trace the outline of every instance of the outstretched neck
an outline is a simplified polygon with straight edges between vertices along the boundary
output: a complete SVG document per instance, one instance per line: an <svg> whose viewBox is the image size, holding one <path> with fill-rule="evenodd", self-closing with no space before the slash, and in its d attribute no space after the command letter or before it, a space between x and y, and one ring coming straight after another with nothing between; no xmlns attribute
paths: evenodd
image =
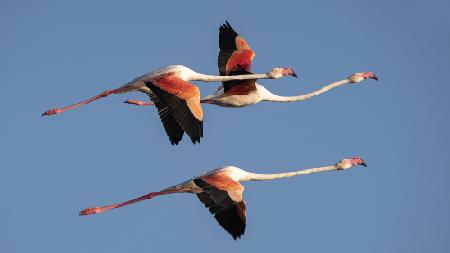
<svg viewBox="0 0 450 253"><path fill-rule="evenodd" d="M327 166L315 168L306 169L297 171L283 173L269 174L265 174L249 173L245 181L249 181L247 180L254 181L271 180L278 179L287 178L300 175L304 175L312 173L322 172L329 171L338 170L339 168L335 165L330 165L332 166Z"/></svg>
<svg viewBox="0 0 450 253"><path fill-rule="evenodd" d="M273 94L269 92L267 92L263 98L264 101L281 102L292 102L306 100L314 96L316 96L328 91L339 86L346 85L344 84L350 83L350 79L345 79L340 81L334 82L319 89L309 93L301 95L293 96L281 96Z"/></svg>
<svg viewBox="0 0 450 253"><path fill-rule="evenodd" d="M192 76L190 80L193 81L215 82L221 82L237 80L261 79L274 79L274 77L273 77L268 74L250 74L244 75L224 76L220 76L208 75L197 73L193 76Z"/></svg>

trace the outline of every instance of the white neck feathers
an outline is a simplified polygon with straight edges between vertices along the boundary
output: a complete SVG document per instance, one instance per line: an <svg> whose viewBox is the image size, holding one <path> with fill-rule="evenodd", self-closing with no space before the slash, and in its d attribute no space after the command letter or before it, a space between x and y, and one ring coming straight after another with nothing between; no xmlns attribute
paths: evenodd
<svg viewBox="0 0 450 253"><path fill-rule="evenodd" d="M243 181L247 181L249 180L254 181L269 180L287 178L300 175L304 175L313 173L329 171L338 170L338 167L335 165L330 165L332 166L327 166L315 168L306 169L297 171L283 173L269 174L264 174L250 173L249 171L246 180L240 180Z"/></svg>
<svg viewBox="0 0 450 253"><path fill-rule="evenodd" d="M279 102L290 102L306 100L314 96L316 96L328 91L339 86L341 86L350 82L349 78L344 80L338 81L325 86L315 91L311 92L307 94L294 96L281 96L273 94L269 91L263 87L264 91L266 92L262 92L262 100L266 101Z"/></svg>
<svg viewBox="0 0 450 253"><path fill-rule="evenodd" d="M220 76L208 75L197 73L191 77L190 80L193 81L215 82L220 82L238 80L261 79L274 79L268 74L252 74L244 75L224 76Z"/></svg>

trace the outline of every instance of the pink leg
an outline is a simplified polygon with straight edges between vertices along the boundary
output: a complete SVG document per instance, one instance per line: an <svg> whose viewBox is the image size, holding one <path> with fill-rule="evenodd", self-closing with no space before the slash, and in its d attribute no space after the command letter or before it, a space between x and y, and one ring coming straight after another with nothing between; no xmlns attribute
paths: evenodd
<svg viewBox="0 0 450 253"><path fill-rule="evenodd" d="M95 207L87 208L79 212L79 215L82 216L100 213L113 209L136 203L144 200L151 199L157 196L168 194L170 194L178 192L179 191L171 190L166 190L164 191L156 192L152 192L143 196L120 203L105 206L99 207Z"/></svg>
<svg viewBox="0 0 450 253"><path fill-rule="evenodd" d="M213 100L206 99L202 99L201 98L200 103L213 104L215 104L215 101Z"/></svg>
<svg viewBox="0 0 450 253"><path fill-rule="evenodd" d="M109 90L105 91L102 93L98 95L86 100L73 105L62 108L57 108L51 109L43 113L42 116L47 116L61 113L67 110L68 110L87 104L101 98L123 91L123 89L119 88L120 89Z"/></svg>
<svg viewBox="0 0 450 253"><path fill-rule="evenodd" d="M129 100L124 101L124 103L140 106L152 106L155 104L152 102L144 102L142 101L129 99ZM204 103L214 104L214 101L210 100L203 99L199 102Z"/></svg>
<svg viewBox="0 0 450 253"><path fill-rule="evenodd" d="M125 101L124 102L124 103L136 105L141 106L151 106L155 104L152 102L146 102L135 100L127 100Z"/></svg>

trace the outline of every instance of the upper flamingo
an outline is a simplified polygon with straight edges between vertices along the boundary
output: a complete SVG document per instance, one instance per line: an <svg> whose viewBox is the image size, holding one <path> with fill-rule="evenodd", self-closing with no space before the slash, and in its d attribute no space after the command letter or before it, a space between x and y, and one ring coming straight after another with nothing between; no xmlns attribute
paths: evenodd
<svg viewBox="0 0 450 253"><path fill-rule="evenodd" d="M194 71L182 65L172 65L156 70L141 76L116 89L106 91L89 99L67 107L52 109L45 112L41 115L46 116L61 113L67 110L72 109L110 95L138 91L148 94L153 102L156 106L162 122L168 136L172 144L178 144L182 138L184 131L190 137L193 143L200 142L200 139L203 135L203 112L200 103L200 91L198 87L189 82L193 81L220 82L234 80L261 79L275 79L280 78L285 75L283 68L275 68L265 74L256 74L232 76L217 76L201 74Z"/></svg>
<svg viewBox="0 0 450 253"><path fill-rule="evenodd" d="M233 166L227 166L210 171L200 176L191 179L182 183L157 192L152 192L140 197L116 204L99 207L93 207L82 210L79 215L88 215L100 213L113 209L136 203L144 200L151 199L157 196L178 193L192 193L196 194L200 201L204 204L222 227L235 239L239 238L244 234L246 225L246 203L242 196L244 189L240 182L259 180L269 180L278 179L319 172L337 170L345 170L357 165L368 166L359 156L354 158L344 159L333 165L290 172L273 174L260 174L248 172Z"/></svg>
<svg viewBox="0 0 450 253"><path fill-rule="evenodd" d="M285 102L299 101L305 99L304 95L300 96L284 97L273 94L263 86L256 83L255 79L247 80L236 80L225 82L218 89L215 94L205 97L202 102L228 107L240 107L252 105L262 101ZM220 75L234 75L251 74L251 64L255 54L250 48L246 42L231 26L228 21L219 28L219 47L218 64ZM336 84L336 87L343 84L351 82L359 82L367 78L371 78L378 79L372 72L366 72L362 73L357 73L350 77ZM289 68L285 68L286 75L297 76L293 70Z"/></svg>

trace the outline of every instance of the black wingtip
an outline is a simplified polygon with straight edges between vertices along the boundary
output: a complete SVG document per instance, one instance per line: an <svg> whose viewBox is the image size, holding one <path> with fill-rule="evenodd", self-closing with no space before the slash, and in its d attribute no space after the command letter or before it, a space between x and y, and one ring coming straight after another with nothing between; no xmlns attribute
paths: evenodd
<svg viewBox="0 0 450 253"><path fill-rule="evenodd" d="M175 138L171 137L168 133L169 139L172 145L178 145L182 138Z"/></svg>
<svg viewBox="0 0 450 253"><path fill-rule="evenodd" d="M191 140L194 145L198 143L200 143L200 137L197 138L199 139L191 139Z"/></svg>
<svg viewBox="0 0 450 253"><path fill-rule="evenodd" d="M243 236L245 232L245 229L244 227L244 231L243 231L239 233L232 234L232 233L228 231L228 233L232 236L235 241L238 239L241 239L241 236Z"/></svg>
<svg viewBox="0 0 450 253"><path fill-rule="evenodd" d="M219 28L220 29L233 29L230 24L227 20L224 21L226 22L222 24Z"/></svg>
<svg viewBox="0 0 450 253"><path fill-rule="evenodd" d="M237 33L228 21L226 19L225 23L222 24L219 28L220 31L227 32L227 31L232 33L235 37L237 34Z"/></svg>

